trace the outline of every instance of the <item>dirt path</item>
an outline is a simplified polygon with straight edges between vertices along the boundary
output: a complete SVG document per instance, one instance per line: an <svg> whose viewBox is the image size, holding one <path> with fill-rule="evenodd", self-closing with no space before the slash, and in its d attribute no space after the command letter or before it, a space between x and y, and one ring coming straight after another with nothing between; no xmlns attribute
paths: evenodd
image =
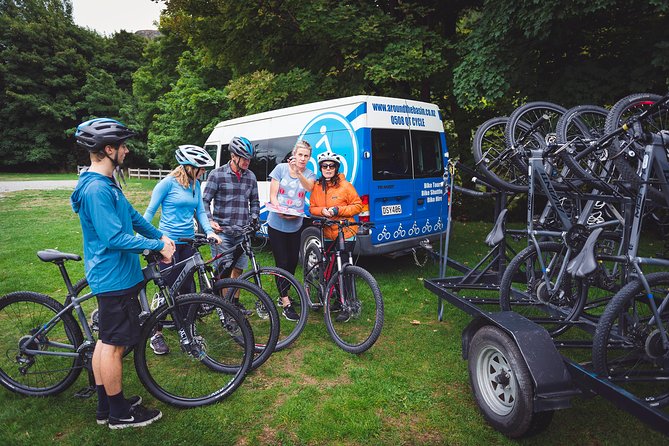
<svg viewBox="0 0 669 446"><path fill-rule="evenodd" d="M38 190L61 189L68 189L73 190L77 183L77 180L39 180L37 181L0 181L0 194L10 192L25 190Z"/></svg>

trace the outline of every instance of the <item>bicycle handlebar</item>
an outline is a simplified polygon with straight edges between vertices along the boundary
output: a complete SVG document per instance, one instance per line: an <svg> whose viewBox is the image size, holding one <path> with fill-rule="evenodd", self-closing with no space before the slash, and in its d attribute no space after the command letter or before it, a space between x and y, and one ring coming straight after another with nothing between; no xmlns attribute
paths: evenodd
<svg viewBox="0 0 669 446"><path fill-rule="evenodd" d="M361 222L345 220L332 220L321 218L312 218L312 224L315 226L336 226L339 228L343 227L358 226L367 229L376 227L373 222Z"/></svg>

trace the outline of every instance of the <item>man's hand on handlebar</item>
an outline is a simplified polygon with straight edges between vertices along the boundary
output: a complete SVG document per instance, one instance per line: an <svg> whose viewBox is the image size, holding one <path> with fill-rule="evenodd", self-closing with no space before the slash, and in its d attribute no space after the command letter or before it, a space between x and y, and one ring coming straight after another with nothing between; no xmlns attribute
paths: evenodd
<svg viewBox="0 0 669 446"><path fill-rule="evenodd" d="M174 242L167 236L163 235L160 240L164 242L163 250L161 249L160 253L163 257L162 262L165 263L171 263L173 254L174 254L176 248Z"/></svg>
<svg viewBox="0 0 669 446"><path fill-rule="evenodd" d="M214 241L216 245L222 243L222 241L220 237L215 233L214 232L210 232L207 236L208 239Z"/></svg>

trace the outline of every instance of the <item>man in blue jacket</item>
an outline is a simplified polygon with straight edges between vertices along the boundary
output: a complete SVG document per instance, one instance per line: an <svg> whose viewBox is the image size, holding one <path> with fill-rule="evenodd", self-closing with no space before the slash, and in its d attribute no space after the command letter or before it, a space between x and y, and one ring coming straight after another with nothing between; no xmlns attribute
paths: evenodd
<svg viewBox="0 0 669 446"><path fill-rule="evenodd" d="M137 396L125 399L122 389L122 358L126 347L136 344L140 332L138 292L143 278L138 254L145 249L160 251L166 261L170 261L175 248L172 241L149 223L130 205L113 178L113 170L122 164L128 151L125 141L136 134L119 122L105 117L84 122L78 126L75 135L78 144L90 152L91 165L87 172L83 173L71 197L71 202L74 212L79 214L84 242L85 274L91 290L97 297L100 320L99 325L99 338L93 354L92 365L98 396L98 405L96 417L98 424L108 424L111 429L145 426L162 417L161 411L141 406L141 397ZM135 231L145 237L135 236Z"/></svg>

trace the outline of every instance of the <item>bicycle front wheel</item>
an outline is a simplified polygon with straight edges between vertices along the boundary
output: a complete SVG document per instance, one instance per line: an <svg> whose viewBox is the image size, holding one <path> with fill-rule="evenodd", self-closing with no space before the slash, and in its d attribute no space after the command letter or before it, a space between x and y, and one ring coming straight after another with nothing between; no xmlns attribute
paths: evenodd
<svg viewBox="0 0 669 446"><path fill-rule="evenodd" d="M279 297L284 296L290 297L291 305L300 318L296 321L284 319L277 324L279 332L278 337L274 351L280 351L291 345L299 336L305 328L308 316L308 304L305 290L301 283L289 272L277 267L260 267L257 273L251 270L241 275L238 279L249 281L257 285L270 296L270 306L279 315L284 310L279 305ZM258 317L263 317L263 308L256 306L255 310Z"/></svg>
<svg viewBox="0 0 669 446"><path fill-rule="evenodd" d="M33 336L63 309L63 305L46 295L24 291L7 294L0 299L0 383L8 389L20 394L30 396L47 396L59 394L65 390L78 378L82 368L82 360L77 351L83 340L81 330L71 314L65 313L47 330L35 337Z"/></svg>
<svg viewBox="0 0 669 446"><path fill-rule="evenodd" d="M372 275L361 267L346 264L342 271L337 272L329 281L327 287L324 316L327 330L336 344L346 352L358 354L368 350L377 340L380 336L384 321L384 307L381 292L378 284Z"/></svg>
<svg viewBox="0 0 669 446"><path fill-rule="evenodd" d="M563 333L571 326L570 322L578 318L582 311L585 301L581 280L574 280L562 267L568 260L566 256L567 249L564 245L554 242L539 242L539 250L532 244L518 253L512 260L505 271L500 284L500 306L503 311L514 311L543 326L553 336Z"/></svg>
<svg viewBox="0 0 669 446"><path fill-rule="evenodd" d="M174 306L163 305L154 311L144 325L140 339L134 350L134 360L139 379L153 396L163 402L180 407L195 407L214 403L231 395L242 383L251 365L254 349L253 334L241 313L231 305L214 296L201 294L185 294L176 298ZM163 329L163 336L171 349L168 354L157 355L151 350L150 342L152 334L165 318L174 320L179 329Z"/></svg>
<svg viewBox="0 0 669 446"><path fill-rule="evenodd" d="M255 370L268 360L271 354L275 351L279 336L280 326L279 315L272 300L267 293L253 283L245 280L228 278L219 280L214 285L214 293L223 297L224 301L232 304L244 314L246 323L250 325L254 335L255 343L255 354L250 370Z"/></svg>

